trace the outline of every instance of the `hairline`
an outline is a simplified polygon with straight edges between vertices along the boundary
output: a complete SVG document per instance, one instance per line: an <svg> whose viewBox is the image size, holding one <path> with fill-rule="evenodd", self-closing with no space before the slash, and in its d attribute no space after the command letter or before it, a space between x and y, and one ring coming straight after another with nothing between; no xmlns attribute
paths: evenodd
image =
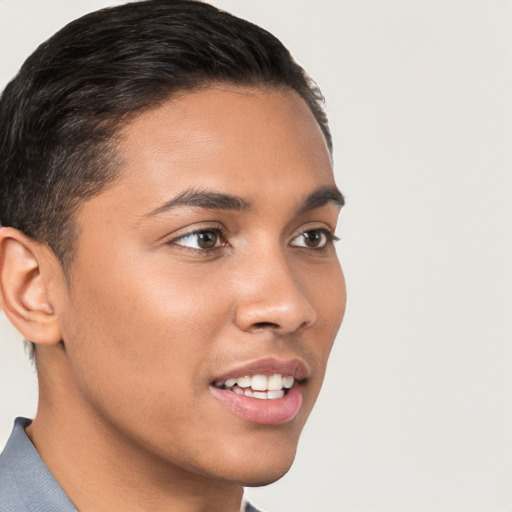
<svg viewBox="0 0 512 512"><path fill-rule="evenodd" d="M213 80L203 80L190 87L185 86L178 89L170 89L169 93L164 99L159 99L133 111L106 121L106 125L110 125L112 132L107 138L98 142L95 146L99 153L103 148L107 151L100 157L96 157L91 160L91 164L95 166L101 165L102 159L106 159L107 173L111 173L110 179L104 180L92 194L83 199L77 198L72 201L68 218L70 238L65 252L61 255L57 254L48 242L44 241L60 262L68 287L71 283L71 268L76 255L77 245L80 233L80 229L77 223L77 217L81 209L89 200L107 190L116 183L118 178L123 171L124 159L120 149L124 136L125 131L139 118L146 113L157 110L165 104L171 103L187 96L207 91L220 86L226 86L233 87L249 94L251 89L255 91L272 92L294 93L305 103L321 133L332 162L332 150L326 138L321 126L306 99L296 90L288 84L267 82L263 80L240 82L233 80Z"/></svg>

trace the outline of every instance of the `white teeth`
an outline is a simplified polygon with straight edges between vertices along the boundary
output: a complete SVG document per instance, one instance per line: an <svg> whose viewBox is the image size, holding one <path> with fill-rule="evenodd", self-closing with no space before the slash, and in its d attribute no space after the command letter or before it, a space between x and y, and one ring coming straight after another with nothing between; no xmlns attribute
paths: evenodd
<svg viewBox="0 0 512 512"><path fill-rule="evenodd" d="M281 390L283 387L283 379L281 375L279 374L275 374L272 376L268 377L267 389L273 391L277 390Z"/></svg>
<svg viewBox="0 0 512 512"><path fill-rule="evenodd" d="M236 383L242 388L246 388L251 386L251 377L247 376L243 376L245 377L238 377L240 378L236 379Z"/></svg>
<svg viewBox="0 0 512 512"><path fill-rule="evenodd" d="M293 386L294 380L294 378L290 376L286 377L283 377L283 386L285 389L289 389Z"/></svg>
<svg viewBox="0 0 512 512"><path fill-rule="evenodd" d="M267 377L263 375L253 375L251 379L251 388L256 391L263 391L267 390Z"/></svg>
<svg viewBox="0 0 512 512"><path fill-rule="evenodd" d="M228 389L239 395L244 395L248 397L262 399L278 399L284 397L287 390L294 386L295 379L291 376L283 376L279 374L268 376L261 374L250 376L244 376L236 378L230 378L225 381L217 381L214 383L217 388Z"/></svg>
<svg viewBox="0 0 512 512"><path fill-rule="evenodd" d="M278 389L280 390L269 390L266 394L268 399L276 399L281 398L283 397L285 393L283 389Z"/></svg>

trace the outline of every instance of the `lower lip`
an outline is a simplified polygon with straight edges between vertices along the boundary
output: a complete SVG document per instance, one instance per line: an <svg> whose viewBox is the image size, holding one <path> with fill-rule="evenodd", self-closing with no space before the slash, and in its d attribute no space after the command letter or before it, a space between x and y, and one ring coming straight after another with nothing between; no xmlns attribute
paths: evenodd
<svg viewBox="0 0 512 512"><path fill-rule="evenodd" d="M210 388L214 396L220 400L227 408L240 417L248 421L259 424L275 425L289 422L295 418L302 404L302 385L299 384L292 387L284 397L276 399L259 399L237 394L231 391L213 387Z"/></svg>

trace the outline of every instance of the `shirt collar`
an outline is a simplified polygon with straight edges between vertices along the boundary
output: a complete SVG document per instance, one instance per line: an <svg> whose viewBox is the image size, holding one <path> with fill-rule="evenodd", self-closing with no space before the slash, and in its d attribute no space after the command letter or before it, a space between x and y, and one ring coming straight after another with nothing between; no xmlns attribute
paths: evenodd
<svg viewBox="0 0 512 512"><path fill-rule="evenodd" d="M6 496L2 495L2 500L8 500L7 503L13 502L13 510L19 510L22 505L28 510L37 510L43 512L77 512L77 510L49 471L25 432L25 428L32 422L26 418L17 418L11 435L0 457L0 480L5 480L8 484L5 491Z"/></svg>

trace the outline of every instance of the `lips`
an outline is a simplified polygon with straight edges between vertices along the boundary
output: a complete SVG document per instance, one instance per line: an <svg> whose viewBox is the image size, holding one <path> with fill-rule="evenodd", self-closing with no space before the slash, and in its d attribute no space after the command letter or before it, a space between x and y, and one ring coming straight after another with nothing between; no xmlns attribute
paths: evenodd
<svg viewBox="0 0 512 512"><path fill-rule="evenodd" d="M298 414L302 401L302 393L304 382L308 375L307 367L299 360L283 361L272 359L267 359L250 363L232 370L223 376L215 379L210 388L214 396L233 413L250 422L262 424L279 424L291 421Z"/></svg>
<svg viewBox="0 0 512 512"><path fill-rule="evenodd" d="M286 393L296 382L293 376L283 376L280 374L275 374L268 376L261 374L257 374L252 376L247 375L236 378L230 378L225 381L219 381L215 382L215 387L222 389L229 390L237 394L260 399L275 399L282 398Z"/></svg>

